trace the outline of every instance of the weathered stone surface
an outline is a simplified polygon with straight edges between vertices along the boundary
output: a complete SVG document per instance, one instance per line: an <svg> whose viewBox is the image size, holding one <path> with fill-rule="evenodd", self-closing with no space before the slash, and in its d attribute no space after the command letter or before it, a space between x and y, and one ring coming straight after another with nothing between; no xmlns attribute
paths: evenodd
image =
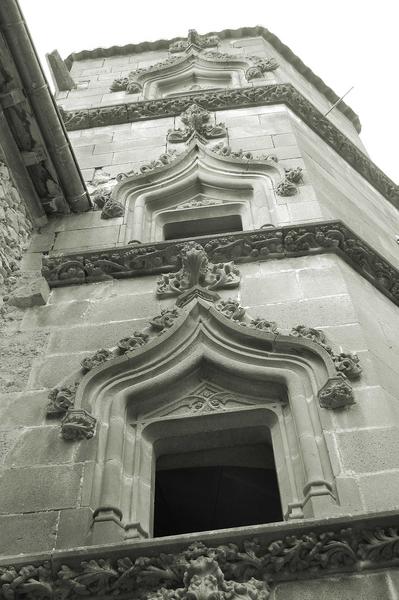
<svg viewBox="0 0 399 600"><path fill-rule="evenodd" d="M50 291L47 281L42 277L26 286L15 289L9 297L8 302L11 305L21 308L26 308L34 306L45 305L49 297Z"/></svg>
<svg viewBox="0 0 399 600"><path fill-rule="evenodd" d="M0 501L0 513L27 513L46 510L55 510L65 508L71 508L77 505L79 498L80 481L82 469L82 465L76 465L72 467L61 465L54 466L40 466L10 469L3 472L0 478L0 483L2 490Z"/></svg>
<svg viewBox="0 0 399 600"><path fill-rule="evenodd" d="M28 514L22 514L0 515L0 527L1 531L0 542L0 554L8 556L31 553L39 553L45 551L49 551L54 547L57 534L57 525L59 516L57 511L39 512Z"/></svg>

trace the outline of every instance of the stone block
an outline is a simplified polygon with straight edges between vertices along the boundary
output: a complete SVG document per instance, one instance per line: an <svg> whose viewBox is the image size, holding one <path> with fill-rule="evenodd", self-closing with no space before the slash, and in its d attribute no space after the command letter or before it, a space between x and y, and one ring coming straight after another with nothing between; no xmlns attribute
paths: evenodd
<svg viewBox="0 0 399 600"><path fill-rule="evenodd" d="M63 464L72 462L78 449L78 445L65 441L60 434L60 424L59 419L47 419L47 424L42 427L35 427L24 431L12 449L8 453L4 465L10 468L54 464Z"/></svg>
<svg viewBox="0 0 399 600"><path fill-rule="evenodd" d="M116 219L110 219L111 223L104 226L91 228L92 229L81 229L62 232L58 233L54 246L54 250L73 250L87 248L96 248L99 246L113 246L117 243L121 218Z"/></svg>
<svg viewBox="0 0 399 600"><path fill-rule="evenodd" d="M286 109L282 108L279 113L263 114L259 115L259 119L261 128L269 134L277 135L278 134L292 134L292 125L288 114Z"/></svg>
<svg viewBox="0 0 399 600"><path fill-rule="evenodd" d="M303 294L296 278L296 273L292 271L291 272L277 273L271 274L266 277L259 277L251 278L244 277L241 283L240 289L241 301L244 306L248 306L249 313L252 307L262 305L266 302L283 302L303 298Z"/></svg>
<svg viewBox="0 0 399 600"><path fill-rule="evenodd" d="M277 584L274 594L273 600L367 600L395 600L391 594L386 573L380 573L363 573L359 575L352 576L348 575L341 575L333 577L318 578L311 580L287 582Z"/></svg>
<svg viewBox="0 0 399 600"><path fill-rule="evenodd" d="M29 380L29 385L30 389L52 388L59 384L68 376L80 371L80 364L83 359L91 353L73 353L53 355L46 356L45 359L35 362L32 368Z"/></svg>
<svg viewBox="0 0 399 600"><path fill-rule="evenodd" d="M55 511L49 512L40 512L27 514L0 516L0 528L1 532L0 541L0 553L3 555L13 556L18 554L29 553L36 554L40 552L49 551L53 549L55 545L58 518L59 513Z"/></svg>
<svg viewBox="0 0 399 600"><path fill-rule="evenodd" d="M54 230L58 233L62 231L76 231L74 239L79 246L82 242L81 238L88 233L81 230L110 227L122 224L123 222L123 217L108 219L101 219L101 210L92 210L85 213L73 214L67 215L59 221ZM57 235L57 241L55 247L60 241ZM96 232L101 233L97 229Z"/></svg>
<svg viewBox="0 0 399 600"><path fill-rule="evenodd" d="M81 156L78 158L78 162L81 169L97 168L104 167L111 164L112 160L112 152L107 154L102 154L86 156Z"/></svg>
<svg viewBox="0 0 399 600"><path fill-rule="evenodd" d="M114 347L119 339L125 337L130 332L143 329L148 321L145 318L131 321L122 320L118 322L107 323L99 325L83 326L74 327L67 330L54 330L50 337L48 353L61 353L89 351L95 351L100 348L107 348Z"/></svg>
<svg viewBox="0 0 399 600"><path fill-rule="evenodd" d="M84 144L86 145L81 145L77 147L75 147L74 151L76 156L78 159L83 158L87 156L91 156L93 153L94 148L94 144Z"/></svg>
<svg viewBox="0 0 399 600"><path fill-rule="evenodd" d="M335 428L341 430L353 430L357 428L384 427L388 427L396 422L396 400L389 396L382 387L376 386L362 387L355 390L356 403L348 408L348 410L334 412L334 418ZM361 378L358 385L363 383Z"/></svg>
<svg viewBox="0 0 399 600"><path fill-rule="evenodd" d="M257 311L259 315L271 320L277 321L283 328L291 328L296 325L301 324L309 324L313 327L328 326L332 326L356 322L355 310L350 297L347 295L338 295L318 299L302 300L261 305L257 306Z"/></svg>
<svg viewBox="0 0 399 600"><path fill-rule="evenodd" d="M114 293L114 280L112 280L90 283L82 285L76 284L76 285L54 288L52 289L49 304L60 304L66 302L96 299L103 299L110 296Z"/></svg>
<svg viewBox="0 0 399 600"><path fill-rule="evenodd" d="M397 427L364 429L339 432L335 434L338 448L342 459L343 467L347 472L361 473L380 472L394 469L398 470L396 478L399 478L399 430Z"/></svg>
<svg viewBox="0 0 399 600"><path fill-rule="evenodd" d="M72 145L75 150L83 146L94 146L94 145L111 143L113 138L112 130L109 134L97 134L89 135L72 139ZM73 132L69 132L69 137L71 133L75 133Z"/></svg>
<svg viewBox="0 0 399 600"><path fill-rule="evenodd" d="M76 465L72 467L63 465L47 466L9 469L3 472L0 481L2 492L0 499L0 513L27 513L36 511L55 510L63 508L71 508L77 506L79 499L82 465Z"/></svg>
<svg viewBox="0 0 399 600"><path fill-rule="evenodd" d="M275 148L274 153L278 158L280 160L291 158L300 158L302 157L302 153L298 146L294 145L289 145L291 146L280 146Z"/></svg>
<svg viewBox="0 0 399 600"><path fill-rule="evenodd" d="M230 145L234 151L240 149L252 151L264 151L262 150L273 148L273 144L271 136L250 136L252 137L230 138Z"/></svg>
<svg viewBox="0 0 399 600"><path fill-rule="evenodd" d="M88 508L82 508L78 509L69 509L60 511L60 515L57 533L56 549L69 549L91 544L90 543L92 520L92 511Z"/></svg>
<svg viewBox="0 0 399 600"><path fill-rule="evenodd" d="M297 274L299 286L301 287L305 298L315 298L325 296L330 296L334 294L347 293L347 288L345 280L342 276L341 272L338 266L331 266L331 268L313 269L308 269L298 270Z"/></svg>
<svg viewBox="0 0 399 600"><path fill-rule="evenodd" d="M39 277L38 279L24 286L17 288L9 297L8 304L21 308L27 308L35 306L46 305L50 293L50 289L47 282L43 277Z"/></svg>
<svg viewBox="0 0 399 600"><path fill-rule="evenodd" d="M365 475L358 478L359 486L363 501L363 504L366 510L372 512L377 512L393 510L397 511L398 507L399 487L399 470L397 471L390 471Z"/></svg>
<svg viewBox="0 0 399 600"><path fill-rule="evenodd" d="M324 215L321 207L319 203L312 201L307 202L301 202L290 204L288 201L288 210L290 222L295 222L316 221L322 219Z"/></svg>
<svg viewBox="0 0 399 600"><path fill-rule="evenodd" d="M160 144L154 147L152 146L142 148L138 148L138 144L134 143L135 148L127 151L117 152L113 154L112 164L121 164L130 162L141 161L147 161L155 159L159 157L165 150L165 144Z"/></svg>
<svg viewBox="0 0 399 600"><path fill-rule="evenodd" d="M284 133L286 134L281 134L273 135L272 137L274 146L277 147L281 147L294 145L298 144L295 135L292 133Z"/></svg>
<svg viewBox="0 0 399 600"><path fill-rule="evenodd" d="M128 320L132 319L136 320L157 315L160 309L160 304L153 293L140 295L127 295L114 298L110 298L103 301L92 302L90 313L87 320L90 323L107 323L111 321L120 321L123 319Z"/></svg>
<svg viewBox="0 0 399 600"><path fill-rule="evenodd" d="M16 393L0 394L0 421L3 428L9 428L39 426L44 423L46 410L48 391L27 391Z"/></svg>
<svg viewBox="0 0 399 600"><path fill-rule="evenodd" d="M51 250L54 243L55 235L52 231L48 233L37 233L32 236L32 240L29 248L29 252L47 252Z"/></svg>
<svg viewBox="0 0 399 600"><path fill-rule="evenodd" d="M39 307L28 309L25 314L21 326L21 330L27 330L51 327L67 327L74 324L82 323L85 314L89 306L89 301L66 302L59 306L48 305L43 307Z"/></svg>

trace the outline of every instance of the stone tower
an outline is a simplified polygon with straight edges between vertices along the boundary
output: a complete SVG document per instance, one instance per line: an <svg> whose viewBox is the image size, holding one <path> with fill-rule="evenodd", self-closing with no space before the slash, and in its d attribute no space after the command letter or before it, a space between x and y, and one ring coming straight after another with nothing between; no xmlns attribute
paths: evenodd
<svg viewBox="0 0 399 600"><path fill-rule="evenodd" d="M184 600L398 599L399 583L398 327L399 281L398 271L399 189L369 159L359 138L360 120L343 101L325 116L339 98L270 31L259 27L201 35L191 30L186 38L80 52L62 60L57 52L48 55L57 91L52 101L16 1L5 0L0 7L0 119L1 145L0 264L4 302L1 310L0 425L1 490L0 499L1 599L10 600L97 598Z"/></svg>

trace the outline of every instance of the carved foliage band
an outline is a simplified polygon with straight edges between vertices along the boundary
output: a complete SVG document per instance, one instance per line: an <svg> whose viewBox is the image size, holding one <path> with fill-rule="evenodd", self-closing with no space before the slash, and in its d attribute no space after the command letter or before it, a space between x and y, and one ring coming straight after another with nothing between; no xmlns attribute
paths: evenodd
<svg viewBox="0 0 399 600"><path fill-rule="evenodd" d="M62 598L66 600L82 597L101 597L105 599L133 597L152 600L268 600L271 587L276 582L296 579L300 576L310 578L324 574L356 572L395 565L399 557L399 535L397 528L344 529L332 531L314 531L310 530L264 543L259 539L247 540L239 544L228 543L211 548L198 541L179 552L142 557L128 556L126 551L118 558L89 558L83 561L75 560L73 565L64 564L60 566L50 561L26 565L0 567L0 600L51 598Z"/></svg>
<svg viewBox="0 0 399 600"><path fill-rule="evenodd" d="M249 262L253 260L264 260L287 256L296 256L326 252L334 252L338 254L379 289L395 303L399 306L399 272L386 260L358 237L340 221L332 221L326 223L310 224L294 227L286 227L220 236L201 238L200 243L213 263L229 262L233 260L237 262ZM178 270L178 257L182 245L172 241L153 244L137 244L123 248L58 257L44 257L42 273L51 287L96 281L133 275Z"/></svg>

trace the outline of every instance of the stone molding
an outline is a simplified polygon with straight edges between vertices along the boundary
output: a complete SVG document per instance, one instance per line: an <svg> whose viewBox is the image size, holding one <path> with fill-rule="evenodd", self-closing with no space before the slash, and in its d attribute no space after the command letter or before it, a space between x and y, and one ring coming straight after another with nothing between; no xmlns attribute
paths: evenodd
<svg viewBox="0 0 399 600"><path fill-rule="evenodd" d="M261 37L271 44L279 54L283 56L302 75L333 104L340 99L338 95L305 65L299 57L295 55L289 47L282 43L280 39L267 29L261 26L245 27L234 30L230 29L223 30L219 32L212 32L199 37L204 38L212 36L216 36L220 39L234 39L238 40L245 37ZM65 62L70 70L74 61L91 59L105 57L120 56L145 52L152 50L168 50L171 43L183 41L182 38L175 38L171 40L160 40L153 42L145 42L137 44L130 44L123 46L113 46L109 48L98 48L91 50L85 50L77 53L73 53L66 58ZM358 115L342 100L337 107L353 124L356 130L360 133L361 127Z"/></svg>
<svg viewBox="0 0 399 600"><path fill-rule="evenodd" d="M145 600L208 600L217 598L221 600L267 600L276 583L301 579L312 579L333 574L361 573L376 569L397 567L399 556L399 537L397 515L377 518L359 516L348 519L332 519L328 525L319 521L297 525L288 524L256 527L253 538L248 538L248 528L237 528L226 533L212 532L212 539L205 533L195 534L201 541L193 541L193 536L186 536L184 541L171 538L106 547L82 548L65 552L56 551L38 556L15 557L14 565L10 560L0 568L0 600L49 598L53 597L68 600L84 597L110 599L139 597Z"/></svg>
<svg viewBox="0 0 399 600"><path fill-rule="evenodd" d="M210 261L216 263L233 261L241 263L330 252L338 255L382 292L399 307L399 271L344 224L336 220L314 223L213 236L196 238L196 242L204 248ZM42 273L51 287L91 282L147 274L168 272L180 269L178 256L184 244L190 240L141 244L137 243L123 247L58 256L43 257Z"/></svg>
<svg viewBox="0 0 399 600"><path fill-rule="evenodd" d="M73 111L61 111L67 130L76 130L155 118L178 115L189 107L194 101L200 104L202 108L213 111L250 106L271 105L281 103L285 104L342 157L395 207L399 208L399 187L386 175L309 101L290 84L285 83L245 88L238 88L219 91L197 92L176 97L145 101L98 108L92 108Z"/></svg>

